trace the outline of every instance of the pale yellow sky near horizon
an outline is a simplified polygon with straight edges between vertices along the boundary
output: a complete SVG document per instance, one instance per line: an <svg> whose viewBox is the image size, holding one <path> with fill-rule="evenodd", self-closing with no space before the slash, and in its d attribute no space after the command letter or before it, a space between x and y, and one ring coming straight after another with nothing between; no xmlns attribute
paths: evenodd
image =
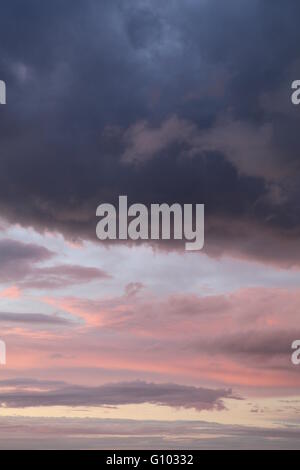
<svg viewBox="0 0 300 470"><path fill-rule="evenodd" d="M298 402L298 410L295 414L295 407L289 408L286 397L252 399L248 400L231 400L225 399L224 402L226 409L222 410L215 410L199 411L191 409L175 409L170 407L147 404L139 405L124 405L116 407L59 407L13 408L0 407L0 417L52 418L56 418L83 419L88 418L93 419L117 419L144 421L201 421L226 425L248 426L270 428L277 428L279 423L286 423L295 421L295 415L300 414L300 396L291 398L291 402Z"/></svg>

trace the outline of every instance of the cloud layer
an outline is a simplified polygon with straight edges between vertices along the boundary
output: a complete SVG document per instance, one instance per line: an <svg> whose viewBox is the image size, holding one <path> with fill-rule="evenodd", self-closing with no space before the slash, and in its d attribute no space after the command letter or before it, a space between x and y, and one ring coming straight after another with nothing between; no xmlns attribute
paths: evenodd
<svg viewBox="0 0 300 470"><path fill-rule="evenodd" d="M222 399L227 398L234 398L231 390L213 390L202 388L182 386L175 384L159 384L140 382L110 384L97 387L86 387L74 386L65 384L59 388L55 388L57 384L49 382L45 383L36 381L24 381L23 383L19 381L6 381L0 383L0 400L3 407L18 408L48 406L116 406L132 404L141 404L145 403L154 404L161 406L193 408L199 411L203 410L222 409L225 407ZM16 384L18 388L10 392L2 391L1 387ZM30 391L30 387L42 388L42 391Z"/></svg>
<svg viewBox="0 0 300 470"><path fill-rule="evenodd" d="M96 419L92 420L37 418L2 418L0 429L0 449L15 449L16 444L21 449L68 449L72 450L79 449L95 450L104 449L142 449L168 449L172 450L193 449L205 450L209 449L218 450L234 449L241 450L280 450L298 450L299 430L291 426L282 425L270 428L223 425L201 421L175 421L171 423L166 421L147 421Z"/></svg>
<svg viewBox="0 0 300 470"><path fill-rule="evenodd" d="M100 202L115 202L119 194L127 194L132 202L173 202L206 203L209 232L207 253L235 249L235 238L239 239L239 255L247 254L252 238L251 227L255 226L256 236L263 240L266 231L272 242L274 263L286 255L277 254L291 242L299 253L299 233L298 200L299 193L298 134L299 115L290 103L290 84L299 71L297 19L300 7L292 0L288 0L284 7L277 1L271 5L254 2L231 0L224 5L217 0L206 2L169 2L163 5L157 1L120 2L66 1L63 6L57 1L42 6L34 0L28 0L25 17L21 0L14 0L3 5L0 25L1 69L9 91L8 107L1 109L2 124L0 132L2 155L0 177L1 214L11 221L41 229L58 230L73 238L95 238L95 211ZM251 256L264 260L263 247L253 245ZM22 40L12 34L10 25L13 18L16 31L22 31ZM230 241L225 235L233 226L236 236ZM221 226L219 232L213 221L217 218Z"/></svg>

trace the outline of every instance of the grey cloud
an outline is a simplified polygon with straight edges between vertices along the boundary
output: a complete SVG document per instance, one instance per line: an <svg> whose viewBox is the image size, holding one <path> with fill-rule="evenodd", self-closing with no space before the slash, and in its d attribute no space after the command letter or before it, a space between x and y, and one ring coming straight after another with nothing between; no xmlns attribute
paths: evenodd
<svg viewBox="0 0 300 470"><path fill-rule="evenodd" d="M138 282L134 283L129 283L125 288L125 293L129 298L134 297L140 293L144 288L145 287L142 283Z"/></svg>
<svg viewBox="0 0 300 470"><path fill-rule="evenodd" d="M41 325L68 325L71 323L67 319L53 315L54 316L44 314L22 313L8 313L0 312L0 323L17 324Z"/></svg>
<svg viewBox="0 0 300 470"><path fill-rule="evenodd" d="M274 331L253 331L249 331L230 336L224 336L222 341L221 337L218 342L219 348L224 351L235 355L239 354L247 356L271 357L280 356L291 356L291 346L294 339L300 337L300 332L289 330L291 331L284 331L280 330Z"/></svg>
<svg viewBox="0 0 300 470"><path fill-rule="evenodd" d="M61 381L41 380L37 379L25 378L14 378L12 379L0 380L0 389L4 387L12 387L16 389L25 389L35 387L42 389L53 389L54 387L58 387L66 385L65 382Z"/></svg>
<svg viewBox="0 0 300 470"><path fill-rule="evenodd" d="M237 399L230 390L221 389L217 390L185 386L174 384L158 384L142 382L126 382L120 383L104 385L97 387L66 386L44 392L32 392L19 390L11 392L0 392L0 401L9 407L18 408L45 406L114 406L149 403L164 406L189 408L193 408L199 411L216 409L221 410L225 408L223 399L228 398Z"/></svg>
<svg viewBox="0 0 300 470"><path fill-rule="evenodd" d="M195 342L187 348L203 352L206 355L218 356L218 355L230 357L245 365L250 365L258 369L263 368L269 371L271 370L275 371L280 369L297 374L297 370L293 365L291 361L292 349L292 344L295 339L300 337L300 330L295 330L275 329L272 331L264 329L248 329L242 332L230 334L219 335L213 339L201 338L200 342Z"/></svg>
<svg viewBox="0 0 300 470"><path fill-rule="evenodd" d="M226 450L231 449L240 450L253 449L268 450L299 450L300 433L298 424L292 425L278 424L268 427L236 426L196 421L149 421L98 419L85 420L72 418L37 418L3 417L0 423L0 449L7 449L82 449L106 449L154 449L186 450L197 449L201 450L213 449Z"/></svg>
<svg viewBox="0 0 300 470"><path fill-rule="evenodd" d="M0 282L5 283L12 282L25 289L57 289L79 284L83 284L93 281L106 280L110 278L109 274L102 270L94 267L87 267L75 265L58 265L47 267L39 267L38 264L50 260L55 257L55 253L43 247L36 245L23 243L12 240L5 239L0 241L0 263L1 267L0 278Z"/></svg>
<svg viewBox="0 0 300 470"><path fill-rule="evenodd" d="M268 181L282 180L288 170L283 162L276 162L275 157L278 152L272 140L274 131L270 122L259 126L241 121L234 121L229 115L220 117L214 127L208 130L202 130L189 121L180 119L176 116L171 116L158 127L151 127L148 122L138 122L127 130L124 135L124 140L126 147L123 160L128 163L142 163L150 159L168 152L173 145L182 145L182 156L186 158L200 158L204 155L213 152L220 152L244 175L253 177L264 178Z"/></svg>
<svg viewBox="0 0 300 470"><path fill-rule="evenodd" d="M36 245L31 244L27 244L12 240L6 239L0 241L0 262L4 272L5 271L9 270L11 266L15 267L16 264L25 266L30 263L36 263L44 261L51 259L54 255L54 253L43 247Z"/></svg>
<svg viewBox="0 0 300 470"><path fill-rule="evenodd" d="M93 281L106 280L111 277L104 271L96 268L92 268L75 265L58 265L58 266L39 268L35 269L26 276L25 280L21 282L22 288L49 289L57 289L78 284L84 284Z"/></svg>
<svg viewBox="0 0 300 470"><path fill-rule="evenodd" d="M145 121L136 123L125 132L123 137L126 148L123 157L124 162L133 163L145 162L149 159L168 151L170 147L180 143L193 146L193 142L197 137L197 129L194 124L180 119L176 116L171 116L158 127L151 127L148 122Z"/></svg>

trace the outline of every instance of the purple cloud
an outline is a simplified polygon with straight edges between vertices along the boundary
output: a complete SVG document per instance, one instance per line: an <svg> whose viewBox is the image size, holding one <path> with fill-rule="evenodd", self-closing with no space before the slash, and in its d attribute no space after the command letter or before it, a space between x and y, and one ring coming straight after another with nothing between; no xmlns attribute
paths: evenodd
<svg viewBox="0 0 300 470"><path fill-rule="evenodd" d="M185 386L174 384L159 384L136 381L103 385L99 387L85 387L81 386L67 385L58 388L49 386L50 390L35 392L27 391L26 387L9 392L1 391L2 382L0 382L0 401L8 407L17 408L44 406L116 406L132 404L141 404L148 403L162 406L193 408L199 411L216 409L221 410L225 408L223 401L224 398L238 399L230 389L223 389L215 390L190 386ZM52 385L47 382L47 386Z"/></svg>

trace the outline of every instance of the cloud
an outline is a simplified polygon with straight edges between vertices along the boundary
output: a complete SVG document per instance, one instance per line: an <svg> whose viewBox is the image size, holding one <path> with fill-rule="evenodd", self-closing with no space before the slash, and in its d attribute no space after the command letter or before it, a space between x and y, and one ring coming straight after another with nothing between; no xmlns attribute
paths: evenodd
<svg viewBox="0 0 300 470"><path fill-rule="evenodd" d="M42 325L67 325L71 323L67 320L57 316L53 316L44 314L28 313L14 313L10 312L8 313L0 312L0 323L12 324L16 323L17 324Z"/></svg>
<svg viewBox="0 0 300 470"><path fill-rule="evenodd" d="M60 387L65 385L65 382L59 381L48 380L43 380L28 378L14 378L12 379L0 380L0 388L4 388L9 387L18 390L18 389L23 390L35 388L46 390L53 389L53 387Z"/></svg>
<svg viewBox="0 0 300 470"><path fill-rule="evenodd" d="M30 267L31 265L51 259L54 255L54 253L43 247L32 244L27 244L12 240L6 239L0 241L0 261L2 269L1 272L1 281L7 281L14 280L16 276L22 277Z"/></svg>
<svg viewBox="0 0 300 470"><path fill-rule="evenodd" d="M249 330L235 335L228 334L217 339L216 343L219 352L221 351L236 355L248 356L264 358L280 356L290 357L291 353L291 345L295 337L300 337L300 331L291 330L287 331L280 330L270 331L253 331Z"/></svg>
<svg viewBox="0 0 300 470"><path fill-rule="evenodd" d="M110 278L109 274L102 270L94 267L88 267L77 265L56 265L48 267L39 267L37 264L53 259L56 254L43 247L32 244L27 244L12 240L0 240L0 261L2 269L0 275L0 282L5 283L12 282L22 289L58 289L74 285L83 284L94 281L106 280ZM3 295L8 295L12 292L5 290Z"/></svg>
<svg viewBox="0 0 300 470"><path fill-rule="evenodd" d="M168 286L142 262L143 250L129 260L109 255L118 280L127 285L125 292L110 293L119 286L109 282L106 298L97 292L110 277L105 269L85 265L97 248L74 254L67 265L57 254L39 245L23 243L31 235L19 227L34 228L40 233L59 232L75 243L82 238L96 242L96 208L101 202L116 203L120 194L126 194L130 203L204 203L206 207L206 254L217 259L224 257L263 262L269 266L252 283L296 284L300 265L299 168L299 112L290 103L290 83L300 75L299 50L299 4L293 0L267 2L242 0L179 1L136 0L110 2L59 0L47 2L12 0L1 5L0 28L0 77L7 82L8 104L0 109L0 227L5 231L10 223L18 226L16 233L25 235L22 243L11 240L0 240L1 336L7 343L9 360L3 377L34 375L46 380L8 379L0 383L0 403L18 408L49 406L48 415L57 411L51 407L118 407L125 404L163 406L216 413L232 402L234 410L225 419L234 418L238 397L230 389L271 397L273 415L274 395L293 394L300 384L299 371L290 363L291 341L300 335L297 314L300 300L299 289L246 289L227 292L236 276L211 282L214 273L204 263L189 286L185 279L185 293L163 296L165 288L179 286L185 259L165 265L159 255L155 257L160 276L171 277ZM89 420L11 419L0 420L0 447L146 448L299 448L299 426L273 424L268 429L203 423ZM242 266L246 283L258 267L236 262L235 270ZM156 244L153 248L181 251L181 245L170 242ZM162 294L158 297L140 282L138 272ZM23 308L14 307L22 290L48 290L37 298L37 292L28 292L19 299ZM222 295L203 287L204 283L226 292ZM51 316L43 301L60 310ZM206 257L194 255L192 269ZM222 266L222 275L234 265L232 260ZM82 320L70 324L68 313ZM55 291L71 286L70 295ZM48 244L61 245L57 238Z"/></svg>
<svg viewBox="0 0 300 470"><path fill-rule="evenodd" d="M267 231L273 240L275 262L282 238L286 247L291 240L295 246L299 237L299 164L298 114L266 104L283 89L290 88L290 76L300 72L297 49L299 5L289 0L287 6L273 4L266 15L262 2L253 2L230 0L223 5L217 0L206 2L128 2L77 2L65 1L63 5L56 0L43 7L34 0L27 1L26 15L19 14L23 7L21 0L15 0L2 7L0 25L0 66L9 91L8 105L1 112L0 213L7 221L42 230L59 231L70 238L95 240L96 208L101 202L115 202L120 194L127 194L132 202L151 203L157 202L206 203L207 221L211 226L211 253L221 250L239 251L239 255L248 254L251 241L247 228L255 226L255 233L261 241ZM243 221L242 237L237 248L235 241L226 239L226 232ZM263 247L258 246L251 255L265 262ZM22 45L9 26L13 20L22 35ZM222 218L224 236L212 222ZM127 164L142 159L143 165ZM242 35L243 41L235 40Z"/></svg>
<svg viewBox="0 0 300 470"><path fill-rule="evenodd" d="M205 252L210 256L217 259L227 256L237 259L244 260L250 262L260 262L270 266L276 269L299 269L300 263L300 256L298 256L300 246L298 233L300 232L297 227L288 227L289 223L285 215L286 205L280 209L280 216L273 209L269 214L269 221L266 223L258 223L254 218L249 220L242 218L237 221L234 217L206 219L206 241ZM278 231L275 229L282 223L282 228ZM261 205L258 200L257 205Z"/></svg>
<svg viewBox="0 0 300 470"><path fill-rule="evenodd" d="M16 299L20 298L21 294L19 287L13 286L5 289L0 292L0 299Z"/></svg>
<svg viewBox="0 0 300 470"><path fill-rule="evenodd" d="M231 322L231 326L243 330L247 325L255 326L259 329L273 327L288 328L297 323L297 307L300 300L300 291L296 288L265 288L261 287L245 288L222 294L212 294L200 295L192 293L180 294L174 294L166 296L156 296L146 291L133 295L129 292L127 287L124 295L120 296L94 299L74 297L46 298L46 302L65 311L85 319L89 326L99 326L116 329L125 329L156 336L172 333L188 332L193 322L193 329L191 333L199 334L204 327L206 331L213 325L215 334L219 325L219 331L223 333L226 323Z"/></svg>
<svg viewBox="0 0 300 470"><path fill-rule="evenodd" d="M56 350L68 356L75 356L74 360L63 360L60 366L78 367L78 360L82 366L99 367L99 356L101 359L101 367L118 372L120 369L137 372L144 371L152 379L154 373L171 378L185 376L194 381L205 379L205 383L241 387L248 389L255 387L257 391L267 388L272 397L284 389L291 390L299 383L298 371L291 362L292 342L300 336L299 322L297 316L300 294L298 288L267 288L257 287L239 289L235 291L220 294L206 293L201 295L193 293L162 295L157 296L145 289L132 297L125 292L122 296L100 298L52 297L45 299L51 306L84 321L81 325L80 331L74 332L74 342L57 340L55 344ZM53 353L51 346L47 354Z"/></svg>
<svg viewBox="0 0 300 470"><path fill-rule="evenodd" d="M270 123L266 123L261 126L241 121L235 121L229 116L221 116L211 129L202 131L193 123L174 115L168 118L156 128L150 126L148 122L138 122L127 130L124 135L124 140L126 147L123 160L128 163L142 163L152 158L159 157L163 158L165 153L172 151L172 147L182 145L182 156L188 158L197 158L213 152L218 152L224 155L226 159L236 167L241 174L252 177L263 178L267 181L282 179L285 175L286 167L283 160L280 166L275 157L278 152L273 142L273 135L274 131Z"/></svg>
<svg viewBox="0 0 300 470"><path fill-rule="evenodd" d="M201 421L165 421L161 420L153 421L146 420L96 419L85 420L72 418L48 418L2 417L0 428L0 449L16 449L16 444L19 449L68 449L75 450L79 448L93 450L106 449L146 449L168 449L172 450L193 449L205 450L209 449L264 450L297 450L299 446L299 429L298 425L277 424L269 427L247 426L212 423Z"/></svg>
<svg viewBox="0 0 300 470"><path fill-rule="evenodd" d="M197 134L197 130L193 124L184 120L180 120L177 116L172 116L162 123L160 127L152 129L148 122L138 122L127 130L123 136L126 147L123 157L124 162L135 163L144 162L149 159L153 158L169 150L169 147L179 144L186 144L192 140Z"/></svg>
<svg viewBox="0 0 300 470"><path fill-rule="evenodd" d="M58 388L53 388L38 392L28 391L26 386L24 390L20 390L21 383L18 383L18 390L10 392L1 391L1 381L0 384L0 402L6 407L17 408L47 406L116 406L132 404L140 404L147 403L178 408L193 408L199 411L216 409L221 410L225 408L222 399L228 398L237 399L233 394L231 390L214 390L202 388L183 386L175 384L158 384L142 382L131 382L103 385L99 387L65 386ZM4 386L14 384L5 382ZM35 386L39 386L39 383L34 383ZM47 386L52 384L48 382Z"/></svg>
<svg viewBox="0 0 300 470"><path fill-rule="evenodd" d="M145 286L141 283L139 282L135 282L137 283L129 283L125 288L125 292L128 297L134 297L138 294L143 290Z"/></svg>
<svg viewBox="0 0 300 470"><path fill-rule="evenodd" d="M92 268L76 265L59 265L51 267L39 268L34 270L26 276L25 280L20 283L23 288L46 289L58 289L74 285L87 283L93 281L106 280L111 277L103 270L96 268Z"/></svg>

